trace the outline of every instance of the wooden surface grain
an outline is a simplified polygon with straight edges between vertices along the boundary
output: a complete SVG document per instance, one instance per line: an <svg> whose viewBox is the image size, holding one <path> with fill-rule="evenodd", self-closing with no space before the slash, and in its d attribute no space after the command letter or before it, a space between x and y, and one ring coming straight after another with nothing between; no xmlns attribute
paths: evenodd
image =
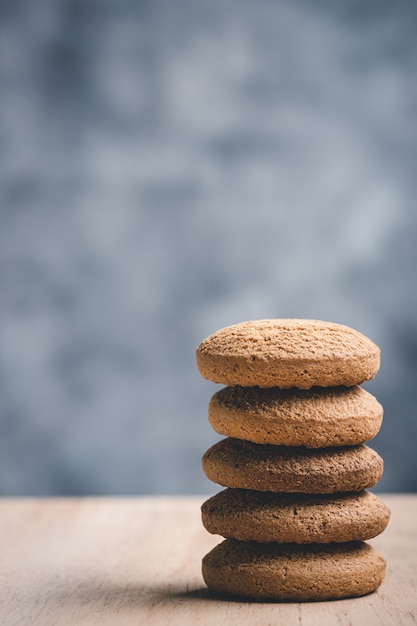
<svg viewBox="0 0 417 626"><path fill-rule="evenodd" d="M389 528L371 543L389 560L386 580L376 593L359 599L314 603L253 603L222 600L214 597L205 589L201 574L201 557L221 539L208 534L200 523L200 506L204 497L161 498L13 499L0 500L0 623L7 625L93 625L217 624L305 626L350 625L400 625L417 624L417 495L381 496L393 512Z"/></svg>

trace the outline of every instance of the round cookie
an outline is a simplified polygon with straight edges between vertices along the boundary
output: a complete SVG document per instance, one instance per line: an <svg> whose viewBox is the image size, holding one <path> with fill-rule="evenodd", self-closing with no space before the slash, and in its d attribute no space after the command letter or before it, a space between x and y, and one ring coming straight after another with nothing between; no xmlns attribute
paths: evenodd
<svg viewBox="0 0 417 626"><path fill-rule="evenodd" d="M209 589L217 593L251 599L299 601L326 600L361 596L376 590L385 578L386 562L370 545L360 542L327 545L313 544L308 546L272 544L261 544L254 542L242 542L232 539L227 539L217 546L203 558L202 567L203 577Z"/></svg>
<svg viewBox="0 0 417 626"><path fill-rule="evenodd" d="M215 393L210 401L208 415L212 427L221 434L258 443L268 443L278 445L316 447L355 445L372 439L378 432L382 423L383 409L374 396L358 386L350 387L336 387L325 389L316 387L310 390L285 390L277 388L263 389L256 387L228 386Z"/></svg>
<svg viewBox="0 0 417 626"><path fill-rule="evenodd" d="M251 489L259 491L266 491L292 493L296 492L318 494L361 491L376 484L383 474L383 461L375 451L364 445L318 449L259 444L232 438L227 438L220 441L205 452L202 461L203 470L209 479L225 487Z"/></svg>
<svg viewBox="0 0 417 626"><path fill-rule="evenodd" d="M364 541L379 535L386 527L390 517L390 510L378 497L368 491L333 495L281 494L241 489L226 489L207 500L202 506L202 523L210 533L245 541L309 544L318 543Z"/></svg>
<svg viewBox="0 0 417 626"><path fill-rule="evenodd" d="M197 348L197 365L202 376L212 382L233 385L308 389L314 386L353 386L373 378L379 369L380 357L380 350L375 344L362 334L344 325L313 320L289 319L247 321L221 329L203 341Z"/></svg>

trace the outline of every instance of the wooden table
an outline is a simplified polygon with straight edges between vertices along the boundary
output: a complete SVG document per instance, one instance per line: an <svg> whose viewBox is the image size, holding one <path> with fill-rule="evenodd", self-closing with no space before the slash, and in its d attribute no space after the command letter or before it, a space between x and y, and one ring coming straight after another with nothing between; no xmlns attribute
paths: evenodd
<svg viewBox="0 0 417 626"><path fill-rule="evenodd" d="M392 495L383 497L393 512L389 528L371 543L389 560L386 580L376 593L359 599L314 603L250 603L216 599L205 589L200 570L202 556L221 539L210 535L201 526L199 509L204 497L163 498L11 499L0 500L0 623L12 626L20 625L129 625L176 624L180 625L217 624L305 626L350 625L400 625L417 624L417 496Z"/></svg>

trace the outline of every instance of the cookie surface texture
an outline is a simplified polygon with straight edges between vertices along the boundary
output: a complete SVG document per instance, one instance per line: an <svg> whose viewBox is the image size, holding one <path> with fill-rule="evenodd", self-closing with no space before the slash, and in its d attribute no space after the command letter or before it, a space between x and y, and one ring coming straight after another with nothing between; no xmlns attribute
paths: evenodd
<svg viewBox="0 0 417 626"><path fill-rule="evenodd" d="M217 546L203 558L202 573L207 586L214 592L248 599L297 601L326 600L361 596L376 590L384 579L386 562L370 545L360 542L341 544L299 546L295 545L261 544L254 542L241 542L231 539L227 539Z"/></svg>
<svg viewBox="0 0 417 626"><path fill-rule="evenodd" d="M375 451L365 445L337 447L320 449L259 444L232 438L227 438L220 441L206 451L202 460L202 466L207 478L225 487L250 489L260 491L321 494L341 492L360 491L376 484L383 474L383 461Z"/></svg>
<svg viewBox="0 0 417 626"><path fill-rule="evenodd" d="M378 535L386 528L390 515L389 509L377 496L366 491L352 494L322 495L290 494L280 494L239 489L226 489L207 500L202 506L202 521L206 529L213 534L245 541L310 544L319 543L365 541Z"/></svg>
<svg viewBox="0 0 417 626"><path fill-rule="evenodd" d="M373 378L379 369L380 357L379 348L370 340L362 334L344 325L314 320L288 319L267 320L244 322L221 329L203 341L197 348L197 365L202 376L212 382L231 385L309 389L314 386L354 386Z"/></svg>
<svg viewBox="0 0 417 626"><path fill-rule="evenodd" d="M349 445L355 445L372 439L378 432L382 423L383 409L374 396L358 386L350 387L337 387L326 389L316 387L310 390L283 390L278 388L264 389L257 387L228 386L215 393L210 400L208 415L212 427L219 433L230 437L248 440L257 443L268 443L277 445L319 447Z"/></svg>

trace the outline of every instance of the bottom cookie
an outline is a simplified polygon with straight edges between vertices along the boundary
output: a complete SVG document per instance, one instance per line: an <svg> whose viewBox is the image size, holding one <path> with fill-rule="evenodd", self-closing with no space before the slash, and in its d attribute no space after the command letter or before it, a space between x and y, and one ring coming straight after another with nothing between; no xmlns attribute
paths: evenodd
<svg viewBox="0 0 417 626"><path fill-rule="evenodd" d="M370 545L363 542L355 542L340 544L313 544L307 545L285 544L261 544L254 542L242 542L232 539L226 539L212 550L203 558L202 567L203 577L209 589L220 594L258 600L301 601L328 600L362 596L376 590L385 578L386 562Z"/></svg>

